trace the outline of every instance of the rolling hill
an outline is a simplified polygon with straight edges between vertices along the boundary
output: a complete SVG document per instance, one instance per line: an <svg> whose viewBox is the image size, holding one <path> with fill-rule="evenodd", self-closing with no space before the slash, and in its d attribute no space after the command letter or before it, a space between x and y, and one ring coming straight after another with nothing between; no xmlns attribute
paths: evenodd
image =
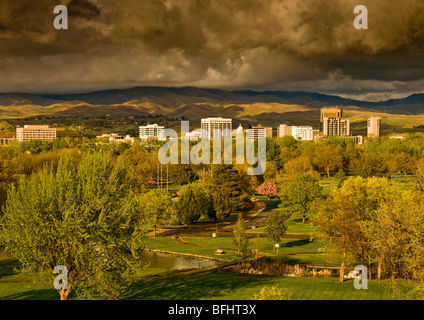
<svg viewBox="0 0 424 320"><path fill-rule="evenodd" d="M145 86L126 89L118 89L76 94L49 95L43 94L9 93L0 94L0 119L12 119L42 116L69 117L102 117L106 116L119 118L133 116L164 115L175 118L184 117L195 123L199 122L201 118L220 116L233 118L235 122L252 123L274 126L283 123L291 125L308 125L317 126L319 119L319 108L326 106L338 106L343 107L344 115L350 118L354 128L363 131L366 122L366 118L374 114L387 119L383 122L387 129L392 129L398 127L411 127L424 124L424 94L415 94L405 98L378 102L371 102L348 99L337 96L311 92L263 91L231 91L216 89L209 89L190 87L175 88L161 87L149 87Z"/></svg>

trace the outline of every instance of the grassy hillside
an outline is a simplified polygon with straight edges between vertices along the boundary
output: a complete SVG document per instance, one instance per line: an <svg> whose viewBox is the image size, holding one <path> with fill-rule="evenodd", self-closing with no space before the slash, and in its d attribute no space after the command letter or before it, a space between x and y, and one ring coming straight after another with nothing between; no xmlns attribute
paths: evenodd
<svg viewBox="0 0 424 320"><path fill-rule="evenodd" d="M32 117L52 116L66 118L73 118L84 117L101 118L107 116L113 118L126 118L132 116L148 116L163 115L174 118L184 117L190 120L193 127L200 126L200 118L221 116L233 118L235 127L240 123L246 127L249 123L266 125L275 127L280 124L285 123L289 125L308 125L318 128L319 118L319 109L324 106L338 105L343 107L345 117L350 118L354 134L366 134L366 119L372 115L377 115L383 118L382 130L386 133L393 133L405 131L424 124L424 95L416 94L404 99L391 100L384 102L370 102L358 101L316 93L300 92L280 92L228 91L215 89L147 87L138 87L124 90L110 90L81 94L59 95L42 95L11 93L7 94L0 94L0 119L22 119Z"/></svg>

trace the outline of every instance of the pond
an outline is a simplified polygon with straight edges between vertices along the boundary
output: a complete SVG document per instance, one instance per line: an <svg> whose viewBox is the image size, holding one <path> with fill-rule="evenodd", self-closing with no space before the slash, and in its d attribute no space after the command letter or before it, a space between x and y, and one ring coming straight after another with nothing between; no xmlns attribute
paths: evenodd
<svg viewBox="0 0 424 320"><path fill-rule="evenodd" d="M154 252L146 250L142 252L142 265L153 268L164 268L168 270L196 269L198 269L213 266L218 264L218 261L210 259L205 259L196 257L180 255L176 254Z"/></svg>
<svg viewBox="0 0 424 320"><path fill-rule="evenodd" d="M143 266L153 268L163 268L167 270L197 269L204 268L216 265L220 262L215 260L182 255L166 253L161 253L144 250L141 255L141 261ZM13 257L0 246L0 259L12 259Z"/></svg>

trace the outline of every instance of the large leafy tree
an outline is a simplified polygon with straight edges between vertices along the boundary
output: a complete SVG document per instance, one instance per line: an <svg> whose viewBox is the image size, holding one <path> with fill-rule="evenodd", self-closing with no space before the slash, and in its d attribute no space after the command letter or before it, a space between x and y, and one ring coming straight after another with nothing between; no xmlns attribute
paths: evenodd
<svg viewBox="0 0 424 320"><path fill-rule="evenodd" d="M196 181L198 178L195 171L192 169L191 165L183 164L178 164L176 165L172 165L170 166L169 175L170 180L175 184L185 185Z"/></svg>
<svg viewBox="0 0 424 320"><path fill-rule="evenodd" d="M389 204L395 198L398 193L397 189L389 183L388 179L382 178L372 178L352 177L345 181L339 189L334 189L314 218L314 222L318 228L317 237L327 243L328 251L341 256L340 282L343 281L345 266L349 258L353 261L363 264L380 259L384 253L381 226L379 223L378 211L381 206Z"/></svg>
<svg viewBox="0 0 424 320"><path fill-rule="evenodd" d="M330 177L330 173L336 171L342 166L343 159L338 150L336 146L328 143L321 142L316 145L314 152L314 156L313 161L316 166L320 169L324 169L329 179Z"/></svg>
<svg viewBox="0 0 424 320"><path fill-rule="evenodd" d="M158 224L162 224L173 223L176 219L176 211L174 203L169 193L165 191L158 189L154 189L141 195L139 199L140 213L141 211L142 218L145 224L153 226L154 230L154 237L156 237L157 227Z"/></svg>
<svg viewBox="0 0 424 320"><path fill-rule="evenodd" d="M273 249L275 249L275 243L279 243L286 233L287 227L285 224L285 218L283 214L277 211L272 211L269 215L267 219L265 229L265 233L269 239L273 240L274 246L273 244Z"/></svg>
<svg viewBox="0 0 424 320"><path fill-rule="evenodd" d="M56 170L51 166L45 166L43 170L21 180L10 188L0 223L2 227L0 234L0 241L13 256L18 259L22 270L31 272L46 271L52 279L56 276L52 273L56 266L62 265L66 267L68 272L68 286L59 289L60 299L68 299L70 291L87 298L95 295L110 299L116 299L122 296L128 288L127 276L137 264L142 248L142 237L143 231L138 222L136 207L129 187L126 164L119 160L114 166L106 155L97 154L84 157L79 165L75 165L69 156L62 157Z"/></svg>
<svg viewBox="0 0 424 320"><path fill-rule="evenodd" d="M322 189L318 181L315 177L308 174L300 174L283 189L280 195L281 202L279 206L282 209L283 213L299 215L303 218L303 223L305 223L307 218L314 212L314 204L322 195L321 191Z"/></svg>

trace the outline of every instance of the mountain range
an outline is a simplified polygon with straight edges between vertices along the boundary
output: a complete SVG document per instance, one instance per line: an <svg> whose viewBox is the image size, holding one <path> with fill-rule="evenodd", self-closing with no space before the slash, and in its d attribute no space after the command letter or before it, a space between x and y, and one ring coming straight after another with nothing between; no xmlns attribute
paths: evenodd
<svg viewBox="0 0 424 320"><path fill-rule="evenodd" d="M111 117L145 116L152 115L164 115L177 118L185 117L192 121L198 122L200 118L220 116L232 118L236 121L275 126L282 123L315 126L319 120L319 108L326 106L339 106L343 108L344 116L350 118L353 123L362 130L367 117L374 114L387 118L386 125L394 127L399 125L409 127L424 123L424 94L414 94L406 98L375 102L348 99L338 96L312 92L266 91L239 90L235 91L189 87L174 88L168 87L151 87L146 86L126 89L117 89L75 94L46 94L4 93L0 94L0 119L12 119L43 116L68 117L103 117L107 115Z"/></svg>

